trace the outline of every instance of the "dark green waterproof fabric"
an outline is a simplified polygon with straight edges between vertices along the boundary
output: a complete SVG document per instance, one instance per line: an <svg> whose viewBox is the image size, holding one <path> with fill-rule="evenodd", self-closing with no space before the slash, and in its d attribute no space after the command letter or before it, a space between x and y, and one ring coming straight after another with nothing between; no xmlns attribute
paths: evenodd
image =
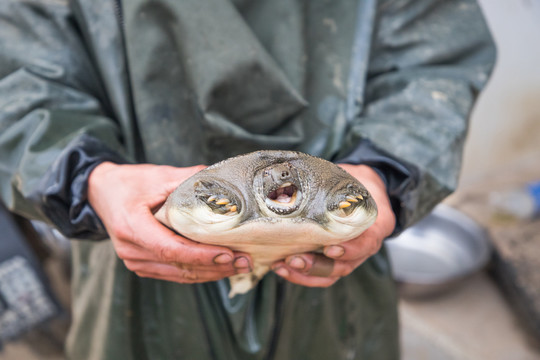
<svg viewBox="0 0 540 360"><path fill-rule="evenodd" d="M420 218L455 187L469 112L493 65L494 48L476 2L467 0L380 0L91 0L7 0L0 2L0 196L13 211L26 216L51 221L40 209L42 177L53 169L69 145L88 135L131 161L184 166L212 162L257 149L295 149L330 159L343 157L365 140L419 170L417 181L403 199L404 227ZM78 359L398 359L396 298L384 249L329 289L313 289L293 285L269 274L251 293L227 299L227 281L194 285L182 285L140 278L129 272L117 258L110 242L73 241L73 324L68 343L69 357Z"/></svg>

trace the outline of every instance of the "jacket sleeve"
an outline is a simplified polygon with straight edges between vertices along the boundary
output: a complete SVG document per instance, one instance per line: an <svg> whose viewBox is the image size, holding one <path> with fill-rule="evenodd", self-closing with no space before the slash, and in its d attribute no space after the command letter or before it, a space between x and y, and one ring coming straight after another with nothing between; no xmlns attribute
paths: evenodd
<svg viewBox="0 0 540 360"><path fill-rule="evenodd" d="M63 2L23 1L8 0L0 2L0 196L10 210L29 218L38 219L54 224L67 236L85 238L105 238L106 234L102 224L86 202L86 179L90 171L99 163L106 160L121 162L127 161L118 125L112 118L103 104L103 88L73 20L68 6Z"/></svg>
<svg viewBox="0 0 540 360"><path fill-rule="evenodd" d="M446 196L456 188L469 115L477 95L485 84L494 64L495 48L480 9L475 1L461 0L444 1L432 0L418 1L379 1L375 22L363 111L353 122L338 161L353 163L367 163L376 167L386 180L391 201L398 220L397 233L421 218Z"/></svg>

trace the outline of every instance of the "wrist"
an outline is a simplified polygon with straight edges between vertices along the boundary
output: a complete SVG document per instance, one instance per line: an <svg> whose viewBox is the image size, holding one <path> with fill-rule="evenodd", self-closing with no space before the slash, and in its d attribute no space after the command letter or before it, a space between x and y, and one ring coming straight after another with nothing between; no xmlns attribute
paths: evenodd
<svg viewBox="0 0 540 360"><path fill-rule="evenodd" d="M108 175L112 171L121 166L110 161L103 161L94 167L94 168L90 173L87 180L88 186L88 201L91 206L95 211L100 198L99 195L101 189L103 185L108 183Z"/></svg>
<svg viewBox="0 0 540 360"><path fill-rule="evenodd" d="M89 188L96 184L97 183L99 183L101 179L105 177L107 173L121 165L119 165L110 161L103 161L94 167L94 168L90 173L88 178L88 182Z"/></svg>

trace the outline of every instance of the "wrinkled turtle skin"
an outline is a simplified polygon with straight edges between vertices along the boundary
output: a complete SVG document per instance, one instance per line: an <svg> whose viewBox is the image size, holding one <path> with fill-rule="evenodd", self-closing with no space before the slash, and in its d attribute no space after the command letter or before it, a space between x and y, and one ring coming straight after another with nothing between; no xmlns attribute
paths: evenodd
<svg viewBox="0 0 540 360"><path fill-rule="evenodd" d="M166 225L189 239L203 243L225 246L233 250L249 253L253 260L253 271L248 274L239 274L230 278L231 286L229 297L249 291L268 270L272 263L293 254L320 250L324 246L349 240L358 236L375 221L377 214L376 204L364 186L344 170L328 161L302 153L289 151L258 151L228 159L208 167L183 182L168 198L163 206L156 214L156 218Z"/></svg>

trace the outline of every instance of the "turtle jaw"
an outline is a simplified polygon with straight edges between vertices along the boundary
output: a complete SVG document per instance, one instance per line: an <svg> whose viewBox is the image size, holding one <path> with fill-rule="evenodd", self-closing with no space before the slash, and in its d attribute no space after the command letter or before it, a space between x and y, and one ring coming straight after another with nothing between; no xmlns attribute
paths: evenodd
<svg viewBox="0 0 540 360"><path fill-rule="evenodd" d="M302 199L302 193L296 185L291 182L285 182L266 194L265 201L266 208L279 215L288 215L299 209Z"/></svg>

